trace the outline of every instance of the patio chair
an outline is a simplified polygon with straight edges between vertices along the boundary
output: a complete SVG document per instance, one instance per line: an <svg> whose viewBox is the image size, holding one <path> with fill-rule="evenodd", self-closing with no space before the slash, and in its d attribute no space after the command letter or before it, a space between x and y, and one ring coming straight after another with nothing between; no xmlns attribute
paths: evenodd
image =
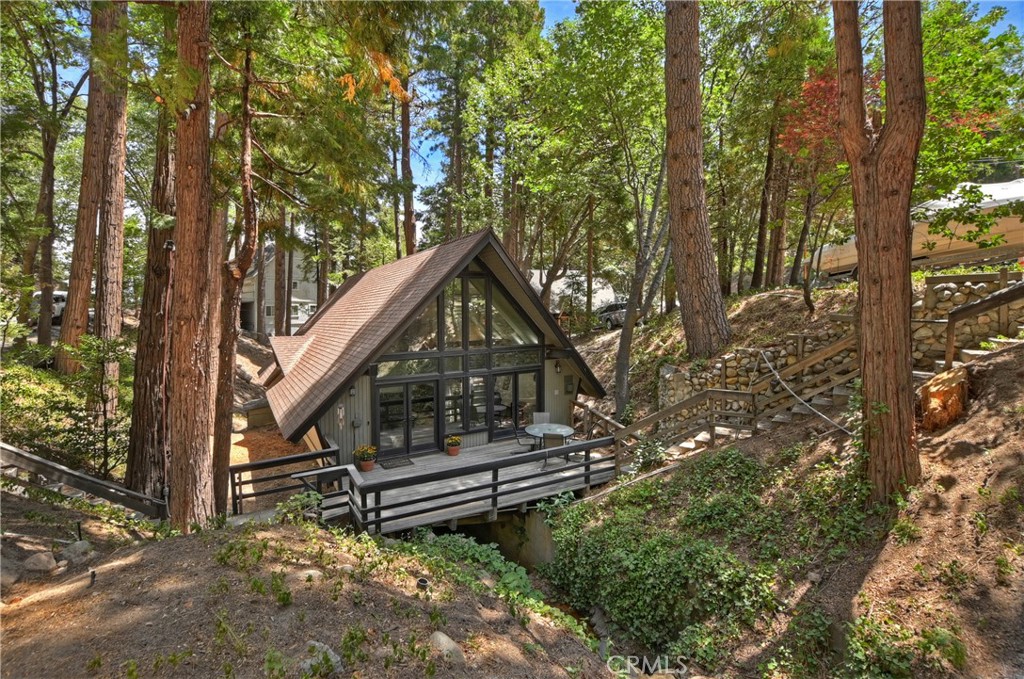
<svg viewBox="0 0 1024 679"><path fill-rule="evenodd" d="M533 424L545 424L550 423L551 419L550 412L537 411L533 413Z"/></svg>
<svg viewBox="0 0 1024 679"><path fill-rule="evenodd" d="M536 438L522 430L519 429L517 422L513 420L513 428L516 440L520 444L529 446L530 450L528 452L534 451L538 442Z"/></svg>

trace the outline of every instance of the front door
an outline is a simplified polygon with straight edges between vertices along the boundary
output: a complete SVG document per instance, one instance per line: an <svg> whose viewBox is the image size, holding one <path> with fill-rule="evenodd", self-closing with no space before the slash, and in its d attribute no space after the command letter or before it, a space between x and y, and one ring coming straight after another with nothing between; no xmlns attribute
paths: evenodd
<svg viewBox="0 0 1024 679"><path fill-rule="evenodd" d="M403 455L415 452L439 449L436 404L437 399L436 382L426 381L380 386L378 392L379 434L379 452L381 456L396 455Z"/></svg>

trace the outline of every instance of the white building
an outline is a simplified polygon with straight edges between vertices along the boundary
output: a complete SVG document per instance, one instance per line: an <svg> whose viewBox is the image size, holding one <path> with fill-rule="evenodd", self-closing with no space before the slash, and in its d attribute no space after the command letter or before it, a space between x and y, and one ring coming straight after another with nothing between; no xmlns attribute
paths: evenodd
<svg viewBox="0 0 1024 679"><path fill-rule="evenodd" d="M283 252L284 258L292 260L291 309L291 328L293 333L316 311L317 283L315 262L306 262L303 252L297 249L293 253ZM274 335L275 295L276 278L275 273L275 262L276 250L274 244L267 244L264 251L264 306L265 326L267 334ZM257 268L252 266L244 282L241 295L240 322L243 330L256 331Z"/></svg>

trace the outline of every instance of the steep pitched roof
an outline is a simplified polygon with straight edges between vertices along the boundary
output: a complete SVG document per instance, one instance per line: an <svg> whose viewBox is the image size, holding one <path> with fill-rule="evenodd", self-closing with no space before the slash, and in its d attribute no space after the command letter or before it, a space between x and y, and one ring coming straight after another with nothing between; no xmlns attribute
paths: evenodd
<svg viewBox="0 0 1024 679"><path fill-rule="evenodd" d="M446 284L484 250L495 251L503 263L511 264L492 231L485 230L443 244L376 268L348 279L308 321L290 338L275 338L272 343L278 365L266 378L268 401L284 436L294 441L308 431L345 388L364 371L366 367ZM572 344L535 298L535 307L530 315L558 339L562 347L571 349ZM580 357L573 351L591 391L603 396L603 388ZM537 298L518 270L511 267L526 291Z"/></svg>

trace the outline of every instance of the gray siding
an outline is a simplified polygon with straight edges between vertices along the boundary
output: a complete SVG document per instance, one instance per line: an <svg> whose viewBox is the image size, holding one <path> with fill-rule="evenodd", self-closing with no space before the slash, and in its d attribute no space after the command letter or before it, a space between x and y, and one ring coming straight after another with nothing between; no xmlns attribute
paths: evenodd
<svg viewBox="0 0 1024 679"><path fill-rule="evenodd" d="M325 413L318 422L321 432L327 437L339 445L341 464L353 463L352 452L356 447L372 443L372 399L370 377L364 374L355 382L355 396L350 396L348 390L343 391L342 395Z"/></svg>
<svg viewBox="0 0 1024 679"><path fill-rule="evenodd" d="M545 399L545 410L551 414L551 423L570 424L571 409L570 402L575 397L580 378L572 361L564 359L560 360L562 373L556 372L555 366L556 360L545 360L544 371ZM568 379L572 379L571 388L567 394L566 389Z"/></svg>

